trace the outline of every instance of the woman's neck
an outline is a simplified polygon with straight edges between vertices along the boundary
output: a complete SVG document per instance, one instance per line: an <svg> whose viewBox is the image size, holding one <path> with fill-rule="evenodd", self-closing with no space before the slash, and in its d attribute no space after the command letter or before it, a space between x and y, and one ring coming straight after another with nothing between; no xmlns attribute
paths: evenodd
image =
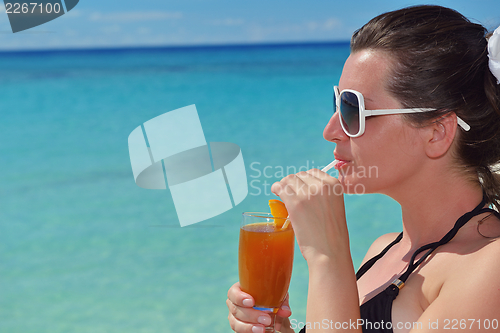
<svg viewBox="0 0 500 333"><path fill-rule="evenodd" d="M480 185L455 174L449 173L445 175L431 174L425 178L425 182L421 179L415 179L417 183L409 184L410 188L402 189L392 197L399 202L402 208L403 229L404 235L402 242L410 251L414 250L423 245L437 241L443 237L452 228L460 216L472 210L481 202L483 195ZM421 190L415 192L416 188Z"/></svg>

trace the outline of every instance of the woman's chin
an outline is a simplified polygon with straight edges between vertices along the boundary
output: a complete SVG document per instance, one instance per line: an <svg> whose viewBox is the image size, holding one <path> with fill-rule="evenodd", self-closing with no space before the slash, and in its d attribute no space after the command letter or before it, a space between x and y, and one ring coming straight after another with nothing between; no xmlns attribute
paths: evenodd
<svg viewBox="0 0 500 333"><path fill-rule="evenodd" d="M359 178L353 177L348 176L350 175L339 175L338 179L340 182L342 186L343 192L344 194L357 195L372 193L364 182L362 182Z"/></svg>

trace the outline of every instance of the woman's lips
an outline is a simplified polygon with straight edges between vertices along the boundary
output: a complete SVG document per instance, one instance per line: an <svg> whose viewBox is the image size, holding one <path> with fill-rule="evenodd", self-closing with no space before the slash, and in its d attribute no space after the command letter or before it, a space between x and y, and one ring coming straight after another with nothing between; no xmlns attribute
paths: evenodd
<svg viewBox="0 0 500 333"><path fill-rule="evenodd" d="M339 159L337 159L337 162L334 167L338 170L342 168L344 165L348 164L348 161Z"/></svg>

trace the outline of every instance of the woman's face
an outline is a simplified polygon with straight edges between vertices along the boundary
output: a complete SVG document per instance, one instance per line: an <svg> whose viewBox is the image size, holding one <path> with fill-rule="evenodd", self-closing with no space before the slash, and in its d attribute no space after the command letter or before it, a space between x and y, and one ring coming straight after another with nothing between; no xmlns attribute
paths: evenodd
<svg viewBox="0 0 500 333"><path fill-rule="evenodd" d="M422 140L419 140L419 130L405 122L401 115L393 115L375 116L366 118L366 125L364 134L356 138L350 138L343 132L340 122L338 113L335 113L324 130L324 136L326 140L336 143L335 158L340 161L339 168L339 179L343 184L345 193L383 193L388 194L407 184L418 171L425 155L422 148ZM339 90L352 89L362 93L364 97L366 110L382 109L393 109L402 108L401 104L385 90L392 59L384 52L369 50L364 50L350 55L344 66L339 85Z"/></svg>

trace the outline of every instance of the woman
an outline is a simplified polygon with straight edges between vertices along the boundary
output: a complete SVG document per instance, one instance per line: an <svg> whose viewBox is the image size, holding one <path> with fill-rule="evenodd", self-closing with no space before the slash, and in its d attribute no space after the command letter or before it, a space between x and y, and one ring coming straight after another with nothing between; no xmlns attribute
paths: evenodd
<svg viewBox="0 0 500 333"><path fill-rule="evenodd" d="M500 161L500 75L496 68L500 67L498 34L491 38L489 48L485 29L480 25L472 23L453 10L436 6L417 6L379 15L353 34L350 56L346 61L338 87L335 91L337 109L324 131L324 138L336 144L335 153L340 176L338 180L316 169L288 176L271 188L286 204L301 252L308 264L309 276L306 327L308 332L439 332L457 328L474 332L497 330L500 317L500 242L494 238L500 235L500 215L487 206L500 207L500 182L492 167ZM332 189L340 184L347 193L358 184L368 193L382 193L396 200L402 207L403 233L380 236L370 247L356 277L352 263L342 195ZM262 332L270 320L268 314L252 309L253 297L241 291L237 282L228 292L229 323L235 332ZM393 110L379 116L357 118L364 104L366 110ZM360 171L376 166L377 177L368 178ZM284 318L292 314L286 304L277 315ZM294 332L285 318L280 332Z"/></svg>

